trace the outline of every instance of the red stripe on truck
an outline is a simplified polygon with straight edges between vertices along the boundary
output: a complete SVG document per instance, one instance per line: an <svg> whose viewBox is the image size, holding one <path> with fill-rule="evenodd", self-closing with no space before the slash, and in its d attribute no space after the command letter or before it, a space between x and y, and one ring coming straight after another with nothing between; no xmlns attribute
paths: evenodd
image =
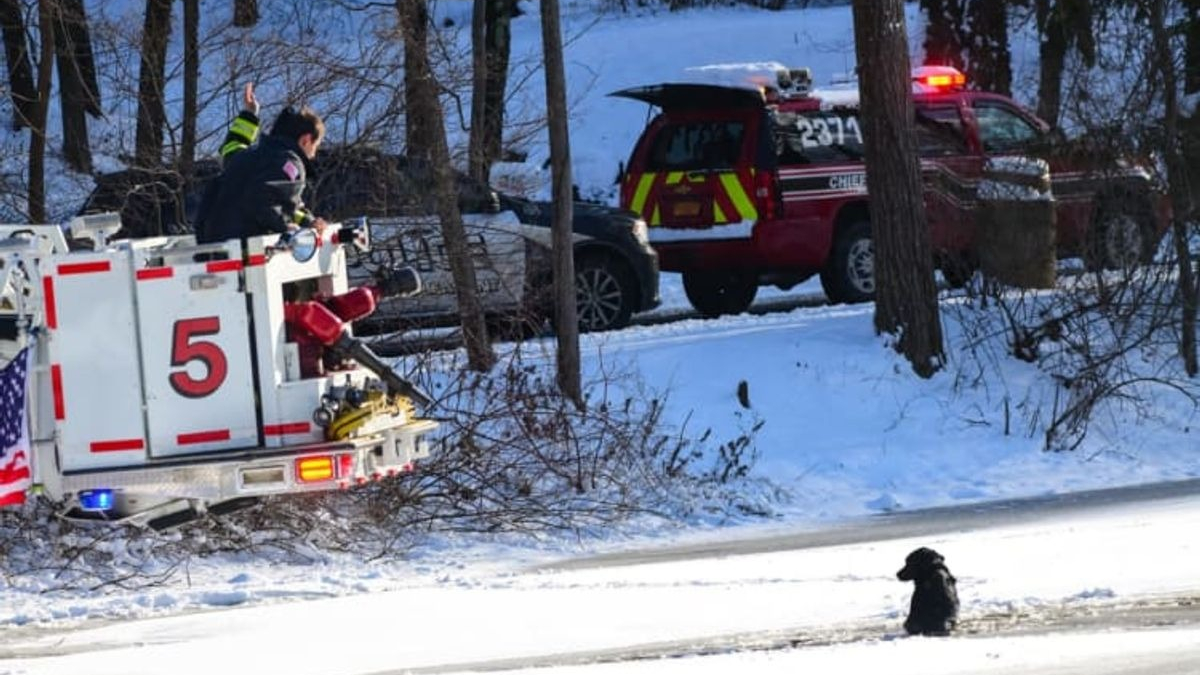
<svg viewBox="0 0 1200 675"><path fill-rule="evenodd" d="M149 280L154 279L169 278L173 276L173 268L167 267L162 267L158 268L151 268L141 269L136 271L136 278L139 280Z"/></svg>
<svg viewBox="0 0 1200 675"><path fill-rule="evenodd" d="M122 439L103 441L95 441L90 444L90 452L97 453L127 451L144 449L144 440L140 439Z"/></svg>
<svg viewBox="0 0 1200 675"><path fill-rule="evenodd" d="M183 445L218 442L227 441L231 439L231 432L227 429L180 434L177 437L177 445Z"/></svg>
<svg viewBox="0 0 1200 675"><path fill-rule="evenodd" d="M55 419L59 421L65 420L65 407L62 383L61 366L58 364L52 364L50 370L52 390L53 404Z"/></svg>
<svg viewBox="0 0 1200 675"><path fill-rule="evenodd" d="M48 328L53 329L57 329L57 315L55 299L55 292L54 288L53 277L47 276L43 278L43 292L45 300L46 310L46 320Z"/></svg>
<svg viewBox="0 0 1200 675"><path fill-rule="evenodd" d="M242 268L242 262L239 260L227 260L221 261L208 262L206 266L206 271L209 273L214 273L230 271L240 271Z"/></svg>
<svg viewBox="0 0 1200 675"><path fill-rule="evenodd" d="M309 434L311 431L311 425L307 422L294 422L292 423L287 423L264 425L263 430L266 435L277 436L296 434Z"/></svg>
<svg viewBox="0 0 1200 675"><path fill-rule="evenodd" d="M96 262L62 264L58 265L57 270L59 275L85 274L90 273L107 272L111 270L111 265L109 261L94 261Z"/></svg>

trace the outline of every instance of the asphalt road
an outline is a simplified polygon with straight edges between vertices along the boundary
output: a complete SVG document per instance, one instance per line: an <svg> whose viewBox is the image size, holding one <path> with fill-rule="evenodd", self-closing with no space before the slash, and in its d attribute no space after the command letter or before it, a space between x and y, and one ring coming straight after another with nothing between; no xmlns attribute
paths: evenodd
<svg viewBox="0 0 1200 675"><path fill-rule="evenodd" d="M1033 523L1041 520L1165 500L1200 501L1200 479L1080 492L1062 495L995 501L964 506L944 507L873 516L830 528L697 544L635 550L567 560L536 567L531 570L577 570L713 558L854 544ZM467 671L496 672L552 667L581 666L849 644L895 638L895 625L869 622L846 627L733 634L708 639L635 645L616 649L552 654L539 657L450 664L403 672L435 674ZM955 639L977 639L1106 631L1147 631L1200 627L1200 594L1098 604L1079 600L1003 612L962 616ZM1193 647L1129 659L1092 659L1085 662L1060 663L1025 672L1021 675L1195 675L1200 672L1200 641Z"/></svg>
<svg viewBox="0 0 1200 675"><path fill-rule="evenodd" d="M586 569L804 549L898 539L935 534L962 532L985 528L1027 523L1042 519L1086 511L1157 500L1195 498L1200 500L1200 479L1096 490L1056 495L915 510L872 516L827 528L767 536L616 553L567 560L543 566L552 569Z"/></svg>

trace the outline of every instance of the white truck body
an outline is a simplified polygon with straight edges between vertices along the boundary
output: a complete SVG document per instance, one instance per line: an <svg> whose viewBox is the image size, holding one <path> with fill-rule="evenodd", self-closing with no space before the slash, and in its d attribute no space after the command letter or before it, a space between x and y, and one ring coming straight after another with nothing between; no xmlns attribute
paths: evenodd
<svg viewBox="0 0 1200 675"><path fill-rule="evenodd" d="M71 251L59 226L0 225L0 315L16 323L15 339L0 340L0 353L9 358L25 346L32 347L27 400L34 487L69 508L85 504L80 498L97 491L110 491L108 517L148 520L188 508L196 512L241 497L344 488L407 470L430 452L425 437L437 423L412 416L412 405L401 405L370 420L349 437L330 442L314 415L325 396L338 387L368 387L372 374L361 367L302 378L297 345L288 341L284 317L284 285L310 279L327 295L347 291L345 251L328 233L311 259L301 262L285 250L274 250L278 235L228 242L198 246L190 236L104 242L102 232L93 250Z"/></svg>

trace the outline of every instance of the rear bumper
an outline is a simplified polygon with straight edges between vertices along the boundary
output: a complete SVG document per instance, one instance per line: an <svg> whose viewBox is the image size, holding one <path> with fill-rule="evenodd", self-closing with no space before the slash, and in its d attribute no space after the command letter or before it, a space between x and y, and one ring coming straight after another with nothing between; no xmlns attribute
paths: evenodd
<svg viewBox="0 0 1200 675"><path fill-rule="evenodd" d="M662 303L659 293L660 264L658 254L652 248L644 251L639 251L640 255L633 258L633 266L638 279L640 305L634 309L638 312L647 311L656 308Z"/></svg>
<svg viewBox="0 0 1200 675"><path fill-rule="evenodd" d="M155 462L128 468L68 473L45 483L46 492L54 499L68 498L88 490L111 490L128 509L124 515L135 513L143 506L150 508L167 500L182 499L213 503L244 497L341 489L412 470L416 461L429 456L430 448L424 437L439 426L434 421L417 419L366 436L338 442L310 444L280 448L248 449ZM298 476L297 460L330 456L334 470L329 479L304 481Z"/></svg>

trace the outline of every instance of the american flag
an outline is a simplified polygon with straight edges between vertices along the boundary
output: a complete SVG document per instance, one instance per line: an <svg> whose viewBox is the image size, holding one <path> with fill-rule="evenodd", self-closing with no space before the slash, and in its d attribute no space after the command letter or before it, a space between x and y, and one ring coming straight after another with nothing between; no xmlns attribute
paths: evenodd
<svg viewBox="0 0 1200 675"><path fill-rule="evenodd" d="M24 504L26 491L31 484L30 451L27 418L25 406L29 350L27 346L13 358L11 362L0 371L0 506Z"/></svg>

